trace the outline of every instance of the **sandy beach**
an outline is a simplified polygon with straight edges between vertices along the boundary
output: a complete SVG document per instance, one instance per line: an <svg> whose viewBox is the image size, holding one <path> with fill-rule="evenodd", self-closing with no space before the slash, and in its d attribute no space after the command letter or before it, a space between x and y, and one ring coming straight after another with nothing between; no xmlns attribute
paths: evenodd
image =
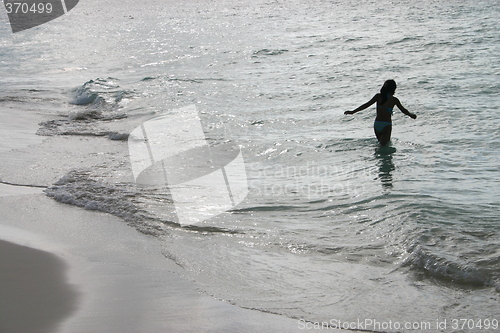
<svg viewBox="0 0 500 333"><path fill-rule="evenodd" d="M0 244L1 310L0 331L6 333L53 332L220 332L302 332L296 320L272 314L237 307L197 291L196 285L182 277L182 269L162 255L160 242L149 236L141 234L116 217L61 204L49 199L38 189L11 187L7 191L4 184L0 204L2 215L0 233L2 240Z"/></svg>
<svg viewBox="0 0 500 333"><path fill-rule="evenodd" d="M58 322L71 314L75 307L77 296L76 290L67 284L65 280L65 266L63 261L50 253L4 241L0 241L0 280L3 287L0 292L1 332L49 332L56 326Z"/></svg>

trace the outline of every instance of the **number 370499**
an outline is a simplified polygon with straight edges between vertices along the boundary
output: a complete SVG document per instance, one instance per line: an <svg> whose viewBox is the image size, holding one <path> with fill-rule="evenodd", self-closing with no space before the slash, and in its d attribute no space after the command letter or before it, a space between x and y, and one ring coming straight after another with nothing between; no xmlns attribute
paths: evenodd
<svg viewBox="0 0 500 333"><path fill-rule="evenodd" d="M485 319L481 320L481 319L476 320L472 319L452 319L452 329L457 330L455 329L459 329L466 330L464 329L475 330L491 330L489 329L497 330L499 327L499 321L496 319Z"/></svg>
<svg viewBox="0 0 500 333"><path fill-rule="evenodd" d="M53 10L53 7L51 3L35 3L31 4L20 2L15 2L13 3L5 3L6 9L8 14L14 13L17 14L41 14L46 13L50 14Z"/></svg>

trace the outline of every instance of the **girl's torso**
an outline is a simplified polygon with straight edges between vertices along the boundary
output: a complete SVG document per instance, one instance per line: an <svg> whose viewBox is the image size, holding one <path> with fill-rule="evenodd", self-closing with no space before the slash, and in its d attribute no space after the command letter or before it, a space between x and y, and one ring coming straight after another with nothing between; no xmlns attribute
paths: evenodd
<svg viewBox="0 0 500 333"><path fill-rule="evenodd" d="M391 118L396 101L394 97L393 96L389 96L389 97L382 105L382 98L379 93L378 95L377 106L377 112L376 121L380 121L391 122Z"/></svg>

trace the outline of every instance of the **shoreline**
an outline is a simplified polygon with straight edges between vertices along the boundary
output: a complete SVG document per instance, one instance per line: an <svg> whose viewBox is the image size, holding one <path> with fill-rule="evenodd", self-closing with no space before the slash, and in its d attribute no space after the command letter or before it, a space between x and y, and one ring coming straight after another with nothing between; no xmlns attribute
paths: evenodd
<svg viewBox="0 0 500 333"><path fill-rule="evenodd" d="M216 299L200 292L194 282L182 278L182 269L161 254L161 243L159 239L139 233L115 216L58 203L42 194L0 196L0 208L5 214L0 223L0 242L3 258L0 262L0 270L4 270L6 261L20 266L17 276L29 271L31 282L48 273L43 283L52 284L52 302L45 310L54 310L53 320L47 323L47 332L73 333L82 332L210 332L296 332L313 331L299 328L298 320L274 314L242 308ZM42 312L43 305L32 302L32 310L10 308L14 313L10 327L31 321ZM30 301L29 288L38 290L37 285L24 284L13 290L13 282L1 282L11 293L21 293L24 301ZM42 258L35 266L16 260L23 250L28 259ZM32 332L24 329L12 329L5 332Z"/></svg>

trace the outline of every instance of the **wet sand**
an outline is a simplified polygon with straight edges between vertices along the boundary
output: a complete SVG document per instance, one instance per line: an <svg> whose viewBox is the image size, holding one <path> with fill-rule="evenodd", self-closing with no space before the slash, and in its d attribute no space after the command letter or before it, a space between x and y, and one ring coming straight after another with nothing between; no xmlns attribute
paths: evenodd
<svg viewBox="0 0 500 333"><path fill-rule="evenodd" d="M50 253L11 243L0 240L0 281L2 285L0 289L0 332L51 332L60 321L71 314L76 308L77 291L66 282L65 275L65 265L63 261Z"/></svg>
<svg viewBox="0 0 500 333"><path fill-rule="evenodd" d="M58 203L41 194L0 196L0 238L6 241L0 242L0 278L2 325L0 329L1 333L57 332L72 333L105 332L109 333L144 332L298 332L311 331L298 328L298 320L254 310L244 309L216 299L199 291L195 283L182 277L182 269L161 254L161 241L154 237L141 234L116 217Z"/></svg>

